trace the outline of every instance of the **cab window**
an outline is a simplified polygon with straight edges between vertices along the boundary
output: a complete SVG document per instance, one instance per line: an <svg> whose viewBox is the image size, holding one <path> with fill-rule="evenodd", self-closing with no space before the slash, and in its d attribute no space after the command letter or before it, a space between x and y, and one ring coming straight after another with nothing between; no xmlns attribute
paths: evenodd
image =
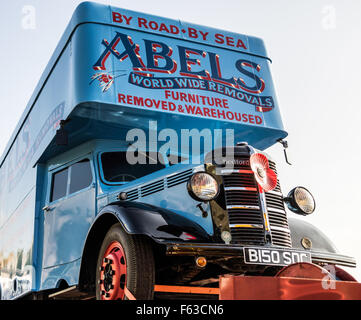
<svg viewBox="0 0 361 320"><path fill-rule="evenodd" d="M50 200L52 202L86 188L90 186L93 180L90 162L89 159L84 159L64 169L53 174L52 183L51 195Z"/></svg>
<svg viewBox="0 0 361 320"><path fill-rule="evenodd" d="M104 177L108 182L119 183L123 183L135 180L144 176L165 168L164 161L160 153L156 153L156 156L148 152L143 152L149 164L129 164L126 156L126 152L106 152L101 155L101 160L103 173Z"/></svg>
<svg viewBox="0 0 361 320"><path fill-rule="evenodd" d="M92 174L90 165L90 161L87 159L85 159L71 166L70 182L69 193L70 194L74 193L87 187L91 184L92 180Z"/></svg>
<svg viewBox="0 0 361 320"><path fill-rule="evenodd" d="M68 170L68 169L69 168L67 168L58 172L53 175L52 188L51 201L54 201L59 199L65 196L67 191Z"/></svg>

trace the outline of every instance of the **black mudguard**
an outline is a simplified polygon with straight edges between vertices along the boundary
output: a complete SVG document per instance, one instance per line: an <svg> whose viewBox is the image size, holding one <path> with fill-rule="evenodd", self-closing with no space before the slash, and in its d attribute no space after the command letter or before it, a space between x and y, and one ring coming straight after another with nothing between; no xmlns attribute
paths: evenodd
<svg viewBox="0 0 361 320"><path fill-rule="evenodd" d="M291 232L292 244L293 248L299 248L304 249L301 243L303 237L305 237L311 240L312 244L312 250L314 251L332 253L339 253L335 246L329 238L326 235L313 225L303 220L292 218L288 218L289 225Z"/></svg>
<svg viewBox="0 0 361 320"><path fill-rule="evenodd" d="M170 240L184 242L184 241L205 242L211 242L210 235L198 224L172 211L147 204L136 202L120 201L108 205L101 210L98 215L96 220L104 214L112 214L117 218L124 228L129 234L136 234L149 236L158 242L166 241Z"/></svg>

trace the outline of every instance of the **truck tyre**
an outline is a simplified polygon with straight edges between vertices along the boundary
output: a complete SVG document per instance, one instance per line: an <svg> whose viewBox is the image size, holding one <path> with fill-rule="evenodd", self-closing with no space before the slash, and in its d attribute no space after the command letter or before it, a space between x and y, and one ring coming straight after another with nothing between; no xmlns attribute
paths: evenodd
<svg viewBox="0 0 361 320"><path fill-rule="evenodd" d="M137 300L148 300L153 299L155 276L154 260L152 248L148 241L147 243L144 237L137 235L131 235L126 233L120 224L116 224L110 228L104 239L98 256L96 274L96 300L124 300L128 298L125 290L125 286Z"/></svg>

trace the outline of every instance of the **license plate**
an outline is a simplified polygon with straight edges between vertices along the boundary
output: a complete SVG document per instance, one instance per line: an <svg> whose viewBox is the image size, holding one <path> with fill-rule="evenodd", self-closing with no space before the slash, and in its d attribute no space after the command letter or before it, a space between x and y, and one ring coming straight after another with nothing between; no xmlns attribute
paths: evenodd
<svg viewBox="0 0 361 320"><path fill-rule="evenodd" d="M270 265L287 266L287 265L299 262L312 262L311 256L310 252L283 249L263 248L254 248L249 247L243 248L244 256L244 260L246 264L263 265Z"/></svg>

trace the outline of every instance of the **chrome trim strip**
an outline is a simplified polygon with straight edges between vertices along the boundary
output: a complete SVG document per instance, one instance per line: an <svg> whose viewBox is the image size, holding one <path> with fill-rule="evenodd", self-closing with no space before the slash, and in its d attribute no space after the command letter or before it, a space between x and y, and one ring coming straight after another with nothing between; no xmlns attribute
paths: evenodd
<svg viewBox="0 0 361 320"><path fill-rule="evenodd" d="M259 210L260 208L259 206L243 205L229 205L227 206L227 210L230 209L252 209Z"/></svg>
<svg viewBox="0 0 361 320"><path fill-rule="evenodd" d="M290 229L286 228L287 227L272 226L271 227L271 231L273 230L287 232L287 233L291 233Z"/></svg>
<svg viewBox="0 0 361 320"><path fill-rule="evenodd" d="M268 207L268 211L270 212L274 212L283 214L286 212L283 210L270 207Z"/></svg>
<svg viewBox="0 0 361 320"><path fill-rule="evenodd" d="M263 215L265 227L266 233L267 234L271 236L272 236L271 233L270 225L268 213L268 209L266 203L265 195L264 192L260 192L259 195L260 202L261 204L261 208Z"/></svg>
<svg viewBox="0 0 361 320"><path fill-rule="evenodd" d="M225 187L224 190L227 191L257 191L257 188L255 187Z"/></svg>
<svg viewBox="0 0 361 320"><path fill-rule="evenodd" d="M313 262L318 263L323 263L340 265L355 268L357 264L355 258L338 254L336 253L329 253L317 252L311 251L311 257Z"/></svg>
<svg viewBox="0 0 361 320"><path fill-rule="evenodd" d="M253 174L252 170L244 169L245 170L239 169L222 169L220 170L221 174L239 173L241 172L239 171L250 171L246 173L249 174Z"/></svg>
<svg viewBox="0 0 361 320"><path fill-rule="evenodd" d="M273 191L267 191L266 194L272 194L278 196L282 196L283 198L283 194L280 192L275 191L271 190Z"/></svg>
<svg viewBox="0 0 361 320"><path fill-rule="evenodd" d="M252 228L263 229L263 225L253 224L229 224L230 228Z"/></svg>

